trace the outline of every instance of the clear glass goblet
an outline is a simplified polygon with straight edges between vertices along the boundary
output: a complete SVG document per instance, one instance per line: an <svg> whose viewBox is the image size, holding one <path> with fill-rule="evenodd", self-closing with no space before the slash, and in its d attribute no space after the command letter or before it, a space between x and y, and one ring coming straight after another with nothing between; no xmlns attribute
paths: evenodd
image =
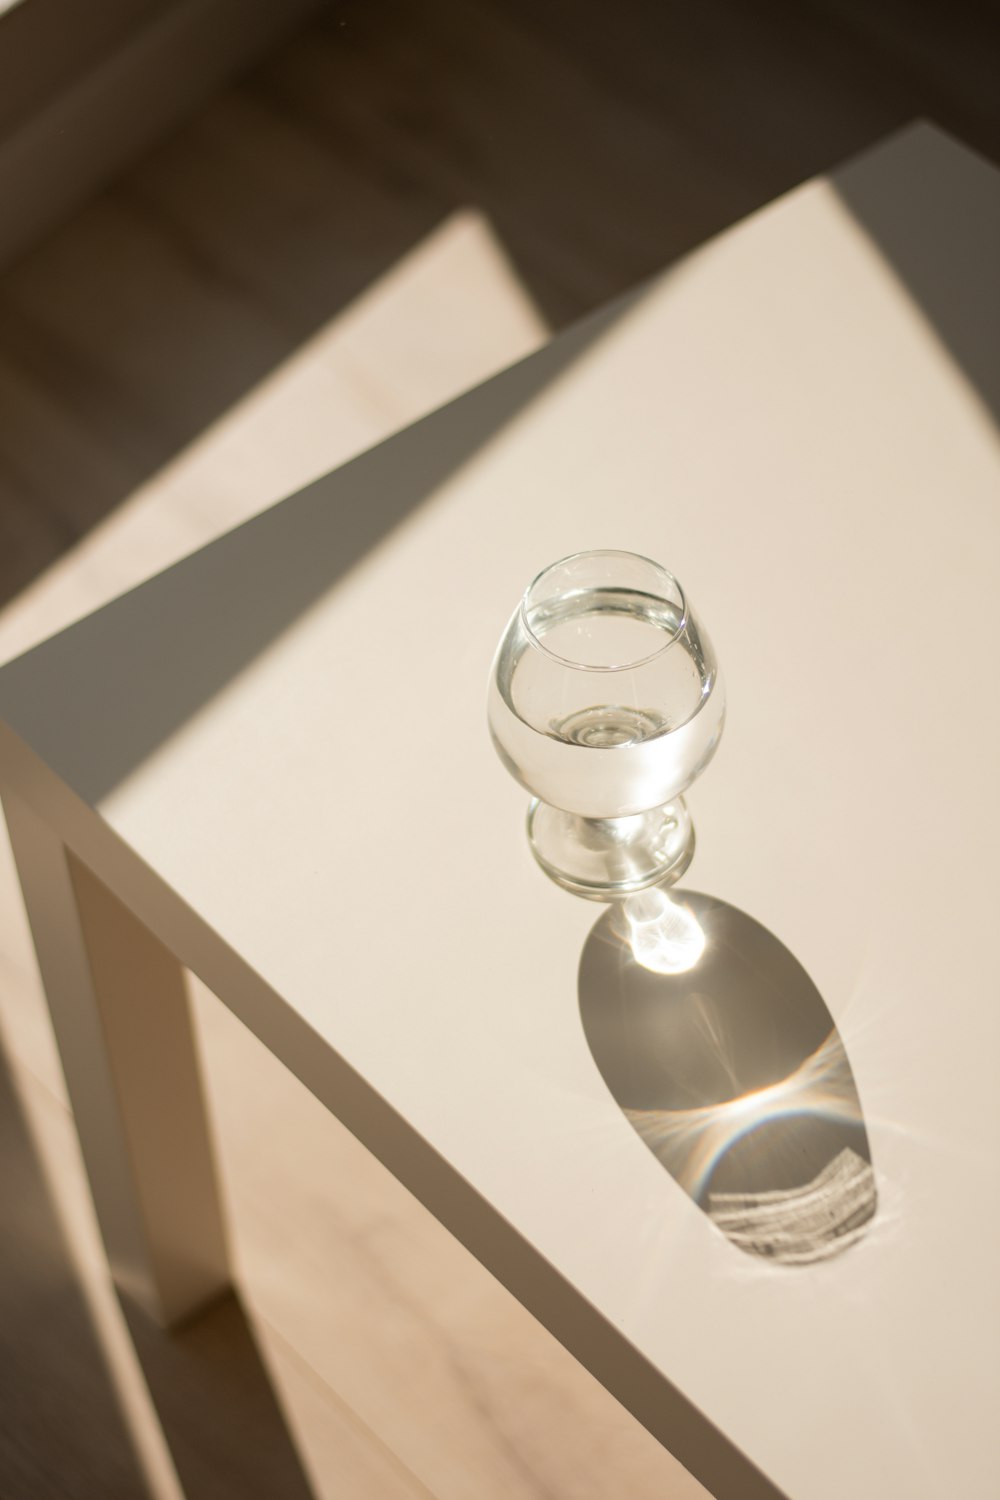
<svg viewBox="0 0 1000 1500"><path fill-rule="evenodd" d="M677 580L658 564L632 553L611 550L578 553L549 566L529 585L501 640L490 675L488 715L492 740L505 767L533 796L528 815L528 839L539 865L560 885L581 896L607 902L679 877L690 863L694 847L693 825L681 794L704 769L718 745L724 722L724 693L714 652Z"/></svg>

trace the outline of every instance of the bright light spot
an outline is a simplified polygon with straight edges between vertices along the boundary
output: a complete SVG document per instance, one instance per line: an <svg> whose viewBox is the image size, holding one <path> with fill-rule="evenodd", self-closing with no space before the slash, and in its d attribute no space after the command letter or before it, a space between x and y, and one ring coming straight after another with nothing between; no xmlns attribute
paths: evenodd
<svg viewBox="0 0 1000 1500"><path fill-rule="evenodd" d="M629 926L631 948L636 961L652 972L663 974L677 974L691 969L703 954L706 944L705 934L690 910L669 898L663 890L655 888L632 895L623 904Z"/></svg>

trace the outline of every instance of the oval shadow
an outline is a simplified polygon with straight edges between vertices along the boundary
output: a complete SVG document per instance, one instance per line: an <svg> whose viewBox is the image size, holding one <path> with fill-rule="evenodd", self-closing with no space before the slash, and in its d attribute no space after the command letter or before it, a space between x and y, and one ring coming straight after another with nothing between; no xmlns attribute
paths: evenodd
<svg viewBox="0 0 1000 1500"><path fill-rule="evenodd" d="M869 1143L855 1082L841 1037L816 986L798 960L762 924L725 902L694 892L653 890L608 909L592 930L583 950L579 976L580 1011L588 1044L611 1094L648 1148L734 1245L751 1254L786 1264L808 1264L840 1252L860 1238L875 1214L877 1200Z"/></svg>

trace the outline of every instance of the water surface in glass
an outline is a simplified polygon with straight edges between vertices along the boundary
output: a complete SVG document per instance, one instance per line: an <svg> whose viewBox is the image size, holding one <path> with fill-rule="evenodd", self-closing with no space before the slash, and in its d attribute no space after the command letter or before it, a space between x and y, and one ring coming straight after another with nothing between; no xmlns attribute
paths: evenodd
<svg viewBox="0 0 1000 1500"><path fill-rule="evenodd" d="M590 817L617 817L671 801L698 774L713 751L721 729L723 703L714 656L675 579L656 564L628 553L581 554L547 569L528 590L500 645L490 696L490 727L507 769L545 802Z"/></svg>

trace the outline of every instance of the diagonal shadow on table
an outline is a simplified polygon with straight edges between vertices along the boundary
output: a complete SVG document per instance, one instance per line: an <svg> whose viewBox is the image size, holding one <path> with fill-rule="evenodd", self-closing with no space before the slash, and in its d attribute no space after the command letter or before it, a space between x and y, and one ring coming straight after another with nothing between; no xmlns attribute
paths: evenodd
<svg viewBox="0 0 1000 1500"><path fill-rule="evenodd" d="M751 1254L786 1264L810 1264L844 1250L862 1236L876 1212L876 1191L867 1132L846 1049L822 997L801 964L767 929L737 908L699 893L652 890L608 909L592 930L584 949L579 972L579 1007L588 1044L609 1090L645 1145L731 1242Z"/></svg>
<svg viewBox="0 0 1000 1500"><path fill-rule="evenodd" d="M483 446L634 308L647 291L643 287L587 318L560 339L247 522L0 669L3 719L23 735L86 801L97 803L229 682Z"/></svg>
<svg viewBox="0 0 1000 1500"><path fill-rule="evenodd" d="M1000 296L996 291L996 268L1000 263L1000 202L996 190L996 169L970 149L956 151L955 142L937 129L924 125L908 129L895 144L890 167L879 152L866 154L832 174L831 183L840 200L874 244L935 331L996 422L1000 423ZM992 287L994 295L984 299L983 289Z"/></svg>

